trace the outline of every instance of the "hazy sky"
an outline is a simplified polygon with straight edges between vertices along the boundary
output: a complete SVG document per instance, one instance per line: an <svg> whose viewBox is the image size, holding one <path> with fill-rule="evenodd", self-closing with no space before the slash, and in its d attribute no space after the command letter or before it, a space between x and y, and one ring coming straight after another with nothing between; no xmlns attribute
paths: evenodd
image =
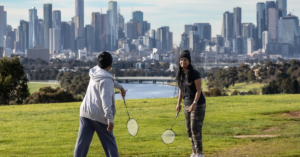
<svg viewBox="0 0 300 157"><path fill-rule="evenodd" d="M233 12L233 8L238 6L242 8L242 22L252 22L256 24L256 2L264 2L266 1L250 0L151 0L147 1L135 0L118 0L118 6L127 23L132 17L132 11L140 11L144 12L144 20L151 23L151 29L156 29L162 26L169 26L171 31L173 32L174 43L178 45L180 42L180 36L184 29L184 25L196 23L207 22L212 25L212 36L219 34L221 34L222 16L225 11ZM53 3L53 10L61 10L62 14L62 21L71 21L71 19L75 14L75 0L1 0L0 5L4 5L4 10L7 11L8 17L8 23L15 29L19 24L19 20L22 19L28 21L29 17L29 9L35 6L38 11L39 18L43 18L43 4L48 3ZM108 1L104 0L85 0L85 24L91 24L91 12L101 12L106 13L108 6ZM288 13L293 12L294 15L300 16L300 0L288 0Z"/></svg>

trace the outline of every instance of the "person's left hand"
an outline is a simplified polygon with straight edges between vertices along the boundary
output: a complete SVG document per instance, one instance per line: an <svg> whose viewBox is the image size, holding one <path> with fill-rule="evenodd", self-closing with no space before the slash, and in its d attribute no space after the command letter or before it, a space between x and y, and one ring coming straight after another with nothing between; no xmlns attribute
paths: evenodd
<svg viewBox="0 0 300 157"><path fill-rule="evenodd" d="M126 92L124 88L121 88L120 91L120 95L124 98L126 96Z"/></svg>
<svg viewBox="0 0 300 157"><path fill-rule="evenodd" d="M190 107L189 110L189 112L191 112L195 111L196 105L194 102Z"/></svg>

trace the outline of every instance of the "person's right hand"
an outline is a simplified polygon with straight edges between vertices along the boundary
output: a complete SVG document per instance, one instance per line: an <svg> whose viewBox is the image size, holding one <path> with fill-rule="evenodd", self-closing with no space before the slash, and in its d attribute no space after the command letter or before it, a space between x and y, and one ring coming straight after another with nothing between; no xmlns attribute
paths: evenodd
<svg viewBox="0 0 300 157"><path fill-rule="evenodd" d="M108 126L107 130L110 132L113 131L114 125L113 123L109 123Z"/></svg>
<svg viewBox="0 0 300 157"><path fill-rule="evenodd" d="M181 105L177 105L176 109L178 113L179 112L181 111Z"/></svg>

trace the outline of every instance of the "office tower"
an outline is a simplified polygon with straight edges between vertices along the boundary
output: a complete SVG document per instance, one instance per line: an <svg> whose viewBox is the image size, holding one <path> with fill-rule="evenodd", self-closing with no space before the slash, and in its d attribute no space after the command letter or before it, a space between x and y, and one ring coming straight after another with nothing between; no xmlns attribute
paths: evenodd
<svg viewBox="0 0 300 157"><path fill-rule="evenodd" d="M34 6L32 9L29 9L29 48L33 48L38 45L38 21L37 10Z"/></svg>
<svg viewBox="0 0 300 157"><path fill-rule="evenodd" d="M272 40L271 35L268 31L264 31L262 37L263 38L262 41L263 49L267 49L267 44L272 43L273 43Z"/></svg>
<svg viewBox="0 0 300 157"><path fill-rule="evenodd" d="M61 26L61 11L57 10L55 10L54 12L53 10L52 19L52 28L59 28L60 30Z"/></svg>
<svg viewBox="0 0 300 157"><path fill-rule="evenodd" d="M3 58L3 55L4 47L0 47L0 58Z"/></svg>
<svg viewBox="0 0 300 157"><path fill-rule="evenodd" d="M5 26L4 13L4 6L0 6L0 47L4 47L4 30Z"/></svg>
<svg viewBox="0 0 300 157"><path fill-rule="evenodd" d="M271 38L273 43L276 43L278 38L278 18L279 20L278 15L279 17L278 13L278 9L276 8L269 8L268 13L269 17L268 18L269 23L268 28L269 34L270 32Z"/></svg>
<svg viewBox="0 0 300 157"><path fill-rule="evenodd" d="M108 26L108 15L106 14L101 14L100 17L100 41L98 41L98 45L100 45L100 49L101 51L103 50L107 50L107 45L108 41L107 38L107 34L105 33L107 33L109 29Z"/></svg>
<svg viewBox="0 0 300 157"><path fill-rule="evenodd" d="M211 41L215 44L219 46L224 46L224 39L221 35L217 35L214 37L212 37Z"/></svg>
<svg viewBox="0 0 300 157"><path fill-rule="evenodd" d="M262 48L262 33L266 30L265 27L265 4L263 3L257 3L257 28L256 32L257 30L256 43L256 48L258 49Z"/></svg>
<svg viewBox="0 0 300 157"><path fill-rule="evenodd" d="M279 11L279 17L283 17L287 16L287 0L276 0L276 4Z"/></svg>
<svg viewBox="0 0 300 157"><path fill-rule="evenodd" d="M100 45L101 37L101 27L100 29L101 23L100 25L101 16L100 12L95 12L91 14L91 25L94 29L95 37L94 41L95 43L95 51L96 51L100 52L101 50L101 43Z"/></svg>
<svg viewBox="0 0 300 157"><path fill-rule="evenodd" d="M125 20L123 16L119 13L118 14L118 28L121 28L121 30L124 30L125 22Z"/></svg>
<svg viewBox="0 0 300 157"><path fill-rule="evenodd" d="M269 9L272 8L276 8L276 4L275 1L266 1L265 6L265 27L267 31L269 27Z"/></svg>
<svg viewBox="0 0 300 157"><path fill-rule="evenodd" d="M85 30L85 43L88 53L90 54L95 51L95 37L94 28L90 25L86 25Z"/></svg>
<svg viewBox="0 0 300 157"><path fill-rule="evenodd" d="M210 40L211 38L211 25L208 23L195 23L194 26L194 28L192 28L192 31L196 31L195 32L199 37L200 40L205 40L203 39Z"/></svg>
<svg viewBox="0 0 300 157"><path fill-rule="evenodd" d="M173 51L173 33L172 32L168 32L167 37L167 51Z"/></svg>
<svg viewBox="0 0 300 157"><path fill-rule="evenodd" d="M44 48L44 21L41 19L39 19L38 22L38 45L42 48Z"/></svg>
<svg viewBox="0 0 300 157"><path fill-rule="evenodd" d="M254 38L255 25L252 23L243 23L242 26L242 36L248 38Z"/></svg>
<svg viewBox="0 0 300 157"><path fill-rule="evenodd" d="M36 60L37 59L41 59L48 62L50 61L49 49L46 49L36 48L34 49L28 49L27 52L27 57L28 59L32 59Z"/></svg>
<svg viewBox="0 0 300 157"><path fill-rule="evenodd" d="M184 33L188 35L191 34L188 32L192 31L195 31L195 29L192 29L196 26L192 25L185 25L184 28Z"/></svg>
<svg viewBox="0 0 300 157"><path fill-rule="evenodd" d="M240 37L242 36L238 37L235 39L233 39L233 51L234 53L239 55L243 55L247 54L248 50L247 45L248 47L247 42L247 38L245 37Z"/></svg>
<svg viewBox="0 0 300 157"><path fill-rule="evenodd" d="M69 25L67 22L62 21L61 24L61 47L64 51L65 50L69 49L68 40L70 40L69 37L69 28L70 30Z"/></svg>
<svg viewBox="0 0 300 157"><path fill-rule="evenodd" d="M234 20L234 25L233 23L234 29L234 38L236 38L240 36L241 36L241 27L242 15L242 11L240 7L236 7L235 9L234 7L234 14L233 12Z"/></svg>
<svg viewBox="0 0 300 157"><path fill-rule="evenodd" d="M17 32L13 31L8 31L6 36L7 40L9 37L10 41L6 41L6 46L7 44L6 48L14 49L14 43L16 40L16 34L15 33Z"/></svg>
<svg viewBox="0 0 300 157"><path fill-rule="evenodd" d="M199 35L194 31L190 31L189 36L189 49L193 50L195 52L199 51L198 46L196 45L198 45L200 38L199 40Z"/></svg>
<svg viewBox="0 0 300 157"><path fill-rule="evenodd" d="M230 40L233 39L233 13L227 12L226 11L223 15L222 33L222 37L226 39L226 40Z"/></svg>
<svg viewBox="0 0 300 157"><path fill-rule="evenodd" d="M68 34L66 38L68 38L64 41L67 43L68 47L64 49L71 49L69 50L75 51L75 25L74 23L70 21L69 23L68 21Z"/></svg>
<svg viewBox="0 0 300 157"><path fill-rule="evenodd" d="M252 38L248 38L247 41L247 54L252 54L254 50L254 46L255 44L253 39Z"/></svg>
<svg viewBox="0 0 300 157"><path fill-rule="evenodd" d="M149 35L152 39L156 39L155 38L156 31L152 29L153 30L149 30Z"/></svg>
<svg viewBox="0 0 300 157"><path fill-rule="evenodd" d="M49 29L52 28L52 4L44 4L44 48L49 49Z"/></svg>
<svg viewBox="0 0 300 157"><path fill-rule="evenodd" d="M189 47L189 40L188 36L184 31L181 35L181 39L180 48L184 49L188 49Z"/></svg>
<svg viewBox="0 0 300 157"><path fill-rule="evenodd" d="M298 37L300 32L299 31L299 19L297 16L289 15L285 17L282 17L278 22L279 28L279 38L278 42L281 43L288 43L295 49L297 45L297 37Z"/></svg>
<svg viewBox="0 0 300 157"><path fill-rule="evenodd" d="M6 35L7 31L8 31L6 27L7 27L7 13L8 12L4 11L4 35Z"/></svg>
<svg viewBox="0 0 300 157"><path fill-rule="evenodd" d="M115 1L111 1L109 2L108 13L108 26L110 26L106 28L110 29L108 31L108 35L109 35L107 40L108 42L108 50L114 50L118 47L117 46L118 32L117 26L118 20L117 11L118 13L117 6L117 2Z"/></svg>
<svg viewBox="0 0 300 157"><path fill-rule="evenodd" d="M84 32L80 31L85 27L82 25L83 23L81 20L83 19L79 16L75 16L74 18L75 30L75 39L83 39L84 37Z"/></svg>
<svg viewBox="0 0 300 157"><path fill-rule="evenodd" d="M144 34L149 30L148 27L149 26L147 21L143 21L142 26L142 35L146 35Z"/></svg>
<svg viewBox="0 0 300 157"><path fill-rule="evenodd" d="M125 24L125 37L130 39L134 39L134 26L135 24L132 20L130 21Z"/></svg>
<svg viewBox="0 0 300 157"><path fill-rule="evenodd" d="M49 31L49 54L54 54L60 52L61 48L61 39L60 41L61 35L61 30L58 28L51 28Z"/></svg>
<svg viewBox="0 0 300 157"><path fill-rule="evenodd" d="M29 23L23 20L21 20L20 23L19 34L20 50L21 52L25 52L26 50L29 46Z"/></svg>
<svg viewBox="0 0 300 157"><path fill-rule="evenodd" d="M132 14L132 18L133 22L139 22L143 28L143 20L144 22L143 18L144 20L143 16L143 12L139 11L134 11ZM145 32L142 28L142 32L144 33Z"/></svg>
<svg viewBox="0 0 300 157"><path fill-rule="evenodd" d="M80 34L80 38L84 39L84 0L76 0L75 3L75 18L77 18L76 22L74 22L75 24L76 27L77 25L77 29L74 30L78 33L74 33L76 34Z"/></svg>

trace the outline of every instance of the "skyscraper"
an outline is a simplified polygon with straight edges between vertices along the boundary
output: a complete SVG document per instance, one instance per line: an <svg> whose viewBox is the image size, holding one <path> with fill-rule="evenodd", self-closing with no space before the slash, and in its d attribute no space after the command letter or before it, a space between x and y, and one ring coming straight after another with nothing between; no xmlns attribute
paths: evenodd
<svg viewBox="0 0 300 157"><path fill-rule="evenodd" d="M211 38L211 25L208 23L195 23L194 26L195 28L193 30L198 36L200 41L201 40L205 40L203 39L210 40Z"/></svg>
<svg viewBox="0 0 300 157"><path fill-rule="evenodd" d="M85 30L85 43L87 50L89 53L90 54L95 51L95 37L94 28L90 25L86 25Z"/></svg>
<svg viewBox="0 0 300 157"><path fill-rule="evenodd" d="M19 34L20 50L21 52L25 52L25 51L29 46L29 23L27 21L21 20L20 23Z"/></svg>
<svg viewBox="0 0 300 157"><path fill-rule="evenodd" d="M52 19L52 28L59 28L60 30L61 26L61 11L57 10L55 10L54 12L53 10Z"/></svg>
<svg viewBox="0 0 300 157"><path fill-rule="evenodd" d="M242 15L242 11L240 7L236 7L235 9L234 7L234 15L233 13L234 17L234 26L233 24L234 28L234 38L236 38L240 36L241 36L241 27Z"/></svg>
<svg viewBox="0 0 300 157"><path fill-rule="evenodd" d="M226 11L223 15L222 33L222 37L228 40L234 39L233 38L233 13L227 12Z"/></svg>
<svg viewBox="0 0 300 157"><path fill-rule="evenodd" d="M287 16L287 0L276 0L276 4L278 9L279 9L279 17L283 17Z"/></svg>
<svg viewBox="0 0 300 157"><path fill-rule="evenodd" d="M4 6L0 6L0 47L4 47L4 22L5 24L4 15Z"/></svg>
<svg viewBox="0 0 300 157"><path fill-rule="evenodd" d="M76 0L75 3L75 17L79 16L78 17L79 19L77 20L81 23L76 24L75 22L75 25L81 26L83 27L79 27L76 31L78 31L77 34L81 34L83 39L84 37L84 0Z"/></svg>
<svg viewBox="0 0 300 157"><path fill-rule="evenodd" d="M253 38L254 36L254 31L255 27L253 23L243 23L242 26L242 36L248 38Z"/></svg>
<svg viewBox="0 0 300 157"><path fill-rule="evenodd" d="M289 43L294 49L294 50L298 50L296 49L295 48L299 45L296 45L300 43L297 43L297 38L299 35L299 19L297 16L289 15L285 17L280 18L278 23L279 27L279 43Z"/></svg>
<svg viewBox="0 0 300 157"><path fill-rule="evenodd" d="M115 1L111 1L109 2L108 11L108 26L109 24L108 30L109 35L108 42L108 50L115 50L117 47L118 31L117 26L118 20L117 11L118 13L117 6L117 2Z"/></svg>
<svg viewBox="0 0 300 157"><path fill-rule="evenodd" d="M29 48L33 48L38 45L38 23L37 8L36 10L34 6L32 9L29 9Z"/></svg>
<svg viewBox="0 0 300 157"><path fill-rule="evenodd" d="M39 41L38 39L38 45L42 48L44 48L44 42L45 44L44 39L44 21L41 19L39 19L38 22L38 37Z"/></svg>
<svg viewBox="0 0 300 157"><path fill-rule="evenodd" d="M269 23L268 28L269 34L270 32L271 38L273 43L276 43L278 39L278 18L279 20L278 15L279 17L278 13L278 9L276 8L269 8L268 13L269 17L268 18Z"/></svg>
<svg viewBox="0 0 300 157"><path fill-rule="evenodd" d="M118 28L121 28L121 30L124 30L125 22L125 20L123 16L119 13L118 14Z"/></svg>
<svg viewBox="0 0 300 157"><path fill-rule="evenodd" d="M49 29L52 28L52 4L44 4L44 48L49 49Z"/></svg>
<svg viewBox="0 0 300 157"><path fill-rule="evenodd" d="M9 31L7 27L7 13L8 12L4 11L4 35L8 34L7 33L7 31Z"/></svg>
<svg viewBox="0 0 300 157"><path fill-rule="evenodd" d="M134 11L132 14L132 18L133 22L138 22L142 25L140 26L143 26L143 19L144 21L143 16L143 12L139 11ZM141 31L144 32L144 30Z"/></svg>
<svg viewBox="0 0 300 157"><path fill-rule="evenodd" d="M269 27L269 23L268 25L269 21L269 8L276 8L276 3L273 1L266 1L265 6L265 27L267 31Z"/></svg>
<svg viewBox="0 0 300 157"><path fill-rule="evenodd" d="M271 38L271 34L267 31L264 31L262 37L263 38L262 41L263 49L267 49L267 44L272 43L273 43Z"/></svg>
<svg viewBox="0 0 300 157"><path fill-rule="evenodd" d="M99 51L101 51L101 47L100 42L101 36L100 29L101 31L100 26L100 14L101 16L100 12L95 12L91 14L91 26L93 27L95 36L95 41L94 39L95 45L95 51L101 52Z"/></svg>
<svg viewBox="0 0 300 157"><path fill-rule="evenodd" d="M58 28L51 28L49 31L49 48L50 54L54 54L55 52L59 52L61 49L61 41L60 43L61 39L60 41L61 36L60 29Z"/></svg>
<svg viewBox="0 0 300 157"><path fill-rule="evenodd" d="M265 4L263 3L257 3L257 33L256 48L258 49L262 48L262 33L266 30L265 27Z"/></svg>

